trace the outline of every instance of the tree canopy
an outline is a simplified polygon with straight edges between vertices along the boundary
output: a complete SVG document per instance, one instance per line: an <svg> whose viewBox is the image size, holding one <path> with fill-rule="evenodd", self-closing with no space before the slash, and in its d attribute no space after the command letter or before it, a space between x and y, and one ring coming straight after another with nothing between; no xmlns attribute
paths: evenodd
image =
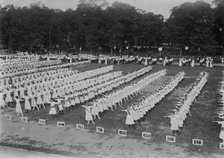
<svg viewBox="0 0 224 158"><path fill-rule="evenodd" d="M0 22L0 27L1 43L4 48L12 50L27 51L32 51L44 49L58 49L62 50L73 49L77 51L82 50L87 50L96 51L100 49L104 51L119 50L125 50L128 48L139 48L155 46L167 45L179 47L189 46L196 49L205 46L218 46L223 49L224 41L224 35L223 31L224 27L224 5L223 0L214 0L215 7L212 9L210 4L200 1L192 3L187 2L173 8L170 17L165 21L163 16L142 10L128 4L116 1L109 7L107 0L80 0L76 10L69 9L65 11L55 9L51 9L39 3L30 5L29 7L16 7L12 5L1 7Z"/></svg>

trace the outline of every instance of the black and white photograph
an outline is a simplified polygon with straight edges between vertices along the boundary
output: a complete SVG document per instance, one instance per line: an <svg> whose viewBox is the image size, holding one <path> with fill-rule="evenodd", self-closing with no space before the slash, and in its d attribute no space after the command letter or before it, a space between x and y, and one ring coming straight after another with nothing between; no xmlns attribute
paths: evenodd
<svg viewBox="0 0 224 158"><path fill-rule="evenodd" d="M224 0L0 0L0 158L7 158L168 158L224 158Z"/></svg>

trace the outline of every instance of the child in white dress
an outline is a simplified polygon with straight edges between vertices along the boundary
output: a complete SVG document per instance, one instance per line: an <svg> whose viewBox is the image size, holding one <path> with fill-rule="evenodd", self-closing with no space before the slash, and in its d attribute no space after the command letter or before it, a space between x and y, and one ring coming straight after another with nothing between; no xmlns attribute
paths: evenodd
<svg viewBox="0 0 224 158"><path fill-rule="evenodd" d="M50 104L50 109L49 114L53 117L57 114L56 107L56 106L55 102L51 101Z"/></svg>
<svg viewBox="0 0 224 158"><path fill-rule="evenodd" d="M19 116L21 114L23 116L22 108L21 107L20 100L17 96L16 99L16 112Z"/></svg>
<svg viewBox="0 0 224 158"><path fill-rule="evenodd" d="M92 113L91 115L92 107L93 106L81 106L85 108L85 119L87 122L88 125L90 121L94 124L95 124L93 120Z"/></svg>
<svg viewBox="0 0 224 158"><path fill-rule="evenodd" d="M121 111L125 111L127 113L125 123L127 125L130 127L132 127L130 126L135 124L134 121L132 114L130 112L129 108L125 110L121 110Z"/></svg>
<svg viewBox="0 0 224 158"><path fill-rule="evenodd" d="M26 96L24 97L25 101L25 110L27 111L31 111L31 107L29 99L31 98L28 96Z"/></svg>
<svg viewBox="0 0 224 158"><path fill-rule="evenodd" d="M3 98L4 95L3 92L0 92L0 107L1 109L5 107L5 102Z"/></svg>

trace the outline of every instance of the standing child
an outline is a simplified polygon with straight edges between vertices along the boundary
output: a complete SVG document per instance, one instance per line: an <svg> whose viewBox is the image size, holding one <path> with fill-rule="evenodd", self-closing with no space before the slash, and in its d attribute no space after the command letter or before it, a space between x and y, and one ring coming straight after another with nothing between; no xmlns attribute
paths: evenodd
<svg viewBox="0 0 224 158"><path fill-rule="evenodd" d="M31 98L28 96L23 97L25 98L25 108L26 112L31 111L31 107L29 99Z"/></svg>
<svg viewBox="0 0 224 158"><path fill-rule="evenodd" d="M17 96L16 99L16 112L19 116L21 114L23 116L22 108L21 107L20 100Z"/></svg>
<svg viewBox="0 0 224 158"><path fill-rule="evenodd" d="M55 101L54 103L51 99L50 105L50 109L49 114L53 117L57 114L56 110L56 106Z"/></svg>
<svg viewBox="0 0 224 158"><path fill-rule="evenodd" d="M93 120L92 113L91 115L92 107L93 106L81 106L85 108L85 119L87 122L88 125L90 121L94 124L95 124Z"/></svg>

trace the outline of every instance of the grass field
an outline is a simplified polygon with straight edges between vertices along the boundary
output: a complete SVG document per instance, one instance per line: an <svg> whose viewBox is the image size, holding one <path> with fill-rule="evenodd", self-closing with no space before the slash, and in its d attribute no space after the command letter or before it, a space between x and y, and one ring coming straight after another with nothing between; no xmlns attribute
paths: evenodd
<svg viewBox="0 0 224 158"><path fill-rule="evenodd" d="M105 135L110 138L105 138L105 142L108 139L113 139L117 133L117 129L124 129L128 130L128 135L126 139L135 139L138 141L142 140L141 135L142 132L148 132L152 133L152 138L149 143L161 144L165 142L166 135L172 135L170 128L170 120L166 116L170 114L174 108L178 100L182 97L186 90L196 79L199 75L200 72L205 71L209 73L208 81L202 91L202 92L197 98L190 111L192 116L188 117L184 125L183 131L177 136L175 146L182 147L188 155L195 154L200 154L206 156L214 153L217 154L224 154L223 150L219 150L219 144L221 141L218 137L220 130L220 125L214 122L218 118L215 118L216 114L213 112L221 105L217 100L221 97L218 93L219 84L222 79L222 73L223 67L216 67L212 68L198 67L192 68L188 67L169 66L165 67L156 64L150 72L150 74L164 69L168 70L166 75L153 82L144 88L143 92L127 102L113 111L109 110L100 114L101 120L96 120L94 125L90 124L86 125L84 108L80 106L75 107L74 109L61 115L57 115L55 118L51 118L48 113L49 111L49 107L38 112L36 111L24 114L29 118L29 121L38 121L39 118L46 119L49 127L56 126L56 121L64 121L68 125L75 126L75 124L80 123L85 125L85 129L91 134L95 134L95 130L96 126L105 127ZM150 95L152 93L157 89L165 82L181 71L187 72L186 73L184 80L167 96L150 111L147 114L143 120L133 128L129 128L125 123L126 113L121 111L131 104L138 102L139 98ZM115 71L121 71L125 74L139 69L145 66L142 65L131 64L125 65L115 65L114 67ZM80 71L84 71L104 66L103 64L89 64L76 68ZM193 146L191 142L192 139L201 139L205 142L202 147ZM14 118L18 118L15 113L13 108L2 111L2 114L13 114ZM162 146L161 148L156 149L158 150L162 150Z"/></svg>

